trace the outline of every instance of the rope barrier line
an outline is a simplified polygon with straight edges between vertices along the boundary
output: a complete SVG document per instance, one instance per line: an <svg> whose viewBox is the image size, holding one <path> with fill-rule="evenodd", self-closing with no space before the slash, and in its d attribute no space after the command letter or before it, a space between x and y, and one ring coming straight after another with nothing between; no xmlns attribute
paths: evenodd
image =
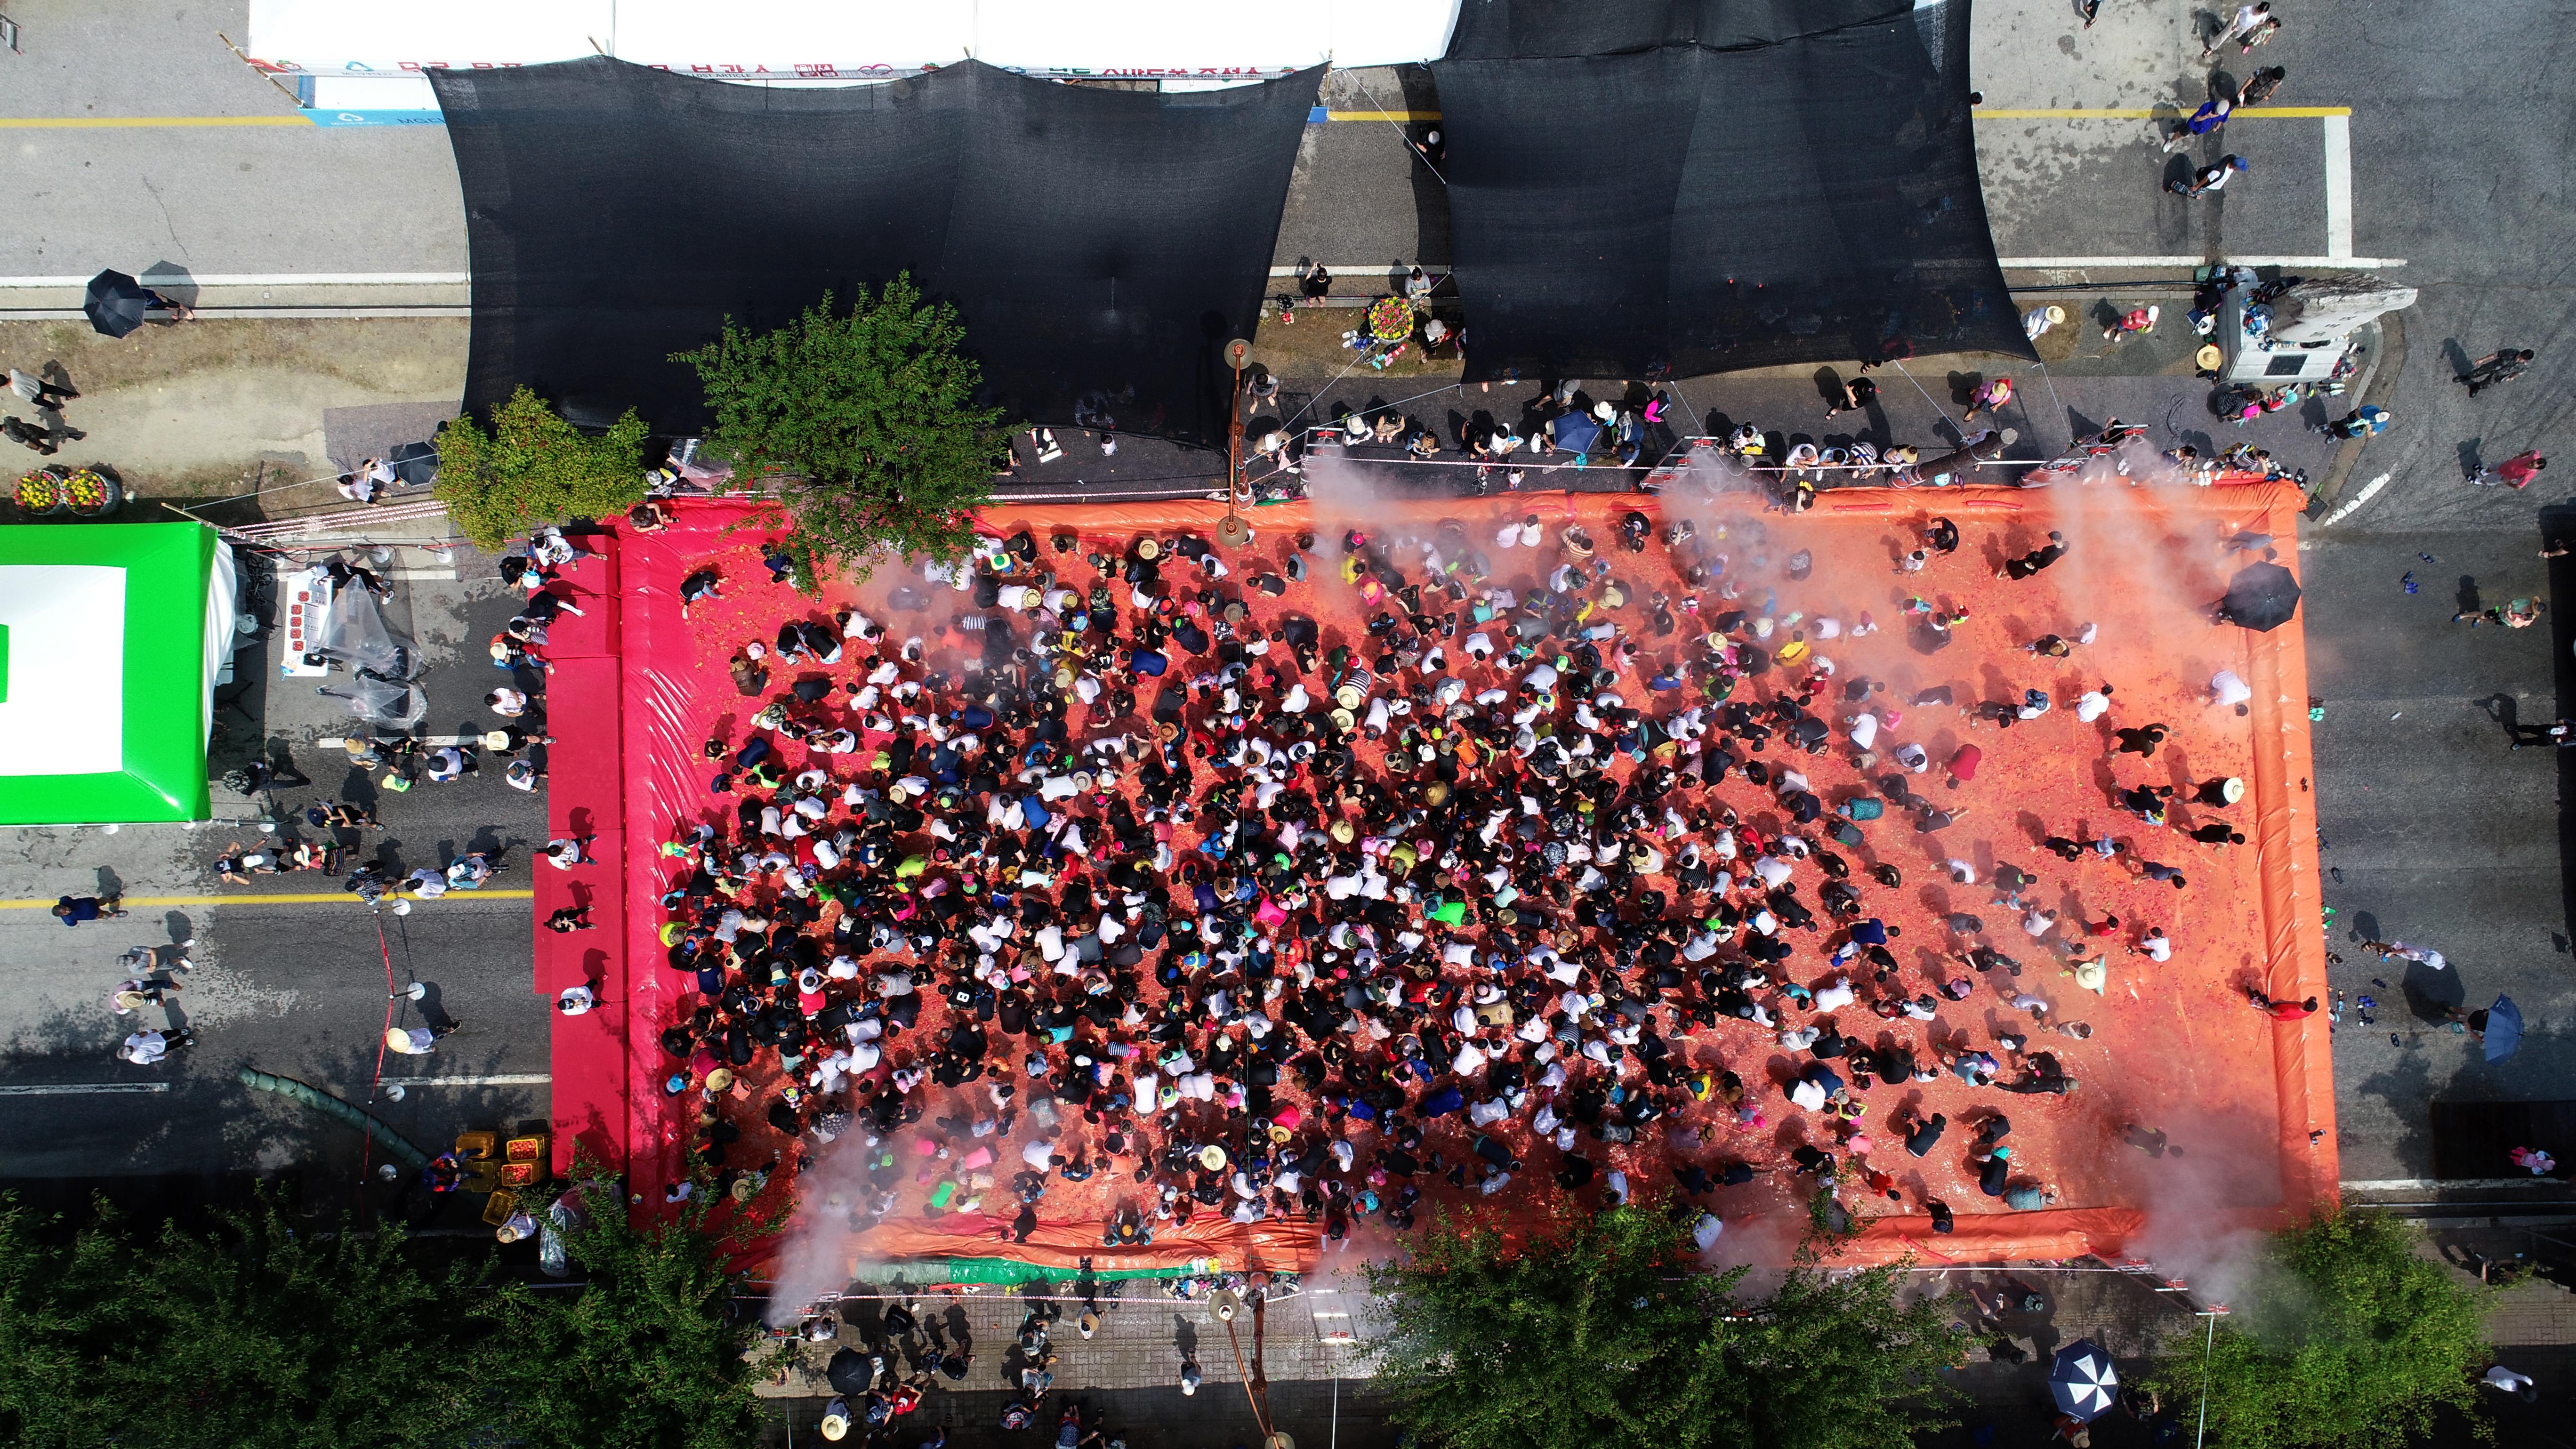
<svg viewBox="0 0 2576 1449"><path fill-rule="evenodd" d="M1449 185L1445 177L1405 132L1403 126L1395 119L1396 115L1408 113L1386 111L1364 84L1358 81L1356 72L1344 71L1371 102L1381 108L1374 114L1397 132L1409 151L1416 156L1446 189Z"/></svg>
<svg viewBox="0 0 2576 1449"><path fill-rule="evenodd" d="M387 1036L393 1029L396 994L394 990L389 945L385 933L381 911L376 911L374 922L383 963L387 998L383 1030L378 1034L373 1072L365 1108L371 1114L382 1079L382 1069ZM361 1169L358 1184L360 1191L364 1190L371 1161L372 1135L362 1149Z"/></svg>

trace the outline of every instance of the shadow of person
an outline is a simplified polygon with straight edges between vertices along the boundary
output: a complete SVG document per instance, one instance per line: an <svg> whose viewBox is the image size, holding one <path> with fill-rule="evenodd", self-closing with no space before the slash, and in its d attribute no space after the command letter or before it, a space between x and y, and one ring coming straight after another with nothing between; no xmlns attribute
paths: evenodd
<svg viewBox="0 0 2576 1449"><path fill-rule="evenodd" d="M2410 962L2401 984L2409 1006L2418 1019L2427 1022L2443 1022L2448 1020L2452 1011L2463 1006L2466 998L2465 985L2456 970L2435 968L2423 962Z"/></svg>
<svg viewBox="0 0 2576 1449"><path fill-rule="evenodd" d="M1197 1328L1195 1322L1186 1315L1174 1313L1174 1346L1184 1359L1195 1359L1197 1343Z"/></svg>
<svg viewBox="0 0 2576 1449"><path fill-rule="evenodd" d="M2442 355L2455 377L2465 377L2473 366L2473 361L2457 338L2452 337L2443 339L2440 349Z"/></svg>
<svg viewBox="0 0 2576 1449"><path fill-rule="evenodd" d="M2474 575L2459 575L2455 597L2457 613L2464 615L2478 613L2483 607L2480 592Z"/></svg>
<svg viewBox="0 0 2576 1449"><path fill-rule="evenodd" d="M442 1033L453 1030L460 1023L444 1008L441 990L436 983L423 982L424 992L416 1004L424 1023L434 1032Z"/></svg>
<svg viewBox="0 0 2576 1449"><path fill-rule="evenodd" d="M2545 737L2547 731L2542 726L2524 726L2518 719L2518 702L2511 693L2499 692L2472 702L2502 727L2511 741L2520 742L2526 739Z"/></svg>

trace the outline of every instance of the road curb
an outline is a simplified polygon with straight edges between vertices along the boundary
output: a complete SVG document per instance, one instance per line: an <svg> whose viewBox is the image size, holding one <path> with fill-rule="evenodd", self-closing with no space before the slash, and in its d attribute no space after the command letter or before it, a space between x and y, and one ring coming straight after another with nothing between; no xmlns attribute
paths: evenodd
<svg viewBox="0 0 2576 1449"><path fill-rule="evenodd" d="M2371 325L2378 327L2380 341L2350 394L2354 408L2374 404L2383 406L2405 363L2407 349L2401 313L2390 312ZM2305 512L2310 519L2317 519L2337 500L2368 445L2367 439L2352 439L2345 444L2312 496Z"/></svg>

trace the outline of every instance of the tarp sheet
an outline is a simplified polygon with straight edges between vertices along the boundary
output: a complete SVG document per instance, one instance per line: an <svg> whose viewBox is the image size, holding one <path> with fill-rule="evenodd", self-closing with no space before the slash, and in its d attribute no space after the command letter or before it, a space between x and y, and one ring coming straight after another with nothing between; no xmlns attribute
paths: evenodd
<svg viewBox="0 0 2576 1449"><path fill-rule="evenodd" d="M1433 67L1443 106L1457 283L1471 322L1467 378L1681 376L1773 365L1975 349L2029 358L1995 255L1980 190L1967 94L1967 0L1904 9L1873 0L1817 7L1708 1L1613 7L1493 0L1467 6L1448 57Z"/></svg>
<svg viewBox="0 0 2576 1449"><path fill-rule="evenodd" d="M232 579L229 562L219 571L215 530L196 524L86 524L0 527L0 825L198 820L208 817L207 746L212 680L231 638L231 600L215 601Z"/></svg>
<svg viewBox="0 0 2576 1449"><path fill-rule="evenodd" d="M1873 1161L1898 1177L1906 1203L1858 1198L1864 1229L1846 1258L1977 1262L2139 1251L2155 1204L2189 1203L2194 1223L2265 1225L2335 1194L2334 1102L2325 1017L2276 1023L2246 1007L2247 983L2289 1000L2325 989L2301 630L2257 634L2208 624L2204 609L2225 582L2213 541L2247 529L2275 534L2291 566L2301 495L2285 484L2205 489L1839 490L1799 519L1763 518L1745 497L1525 494L1501 499L1379 506L1364 520L1297 503L1257 511L1251 554L1274 565L1298 530L1316 530L1327 553L1342 527L1424 531L1451 517L1484 534L1529 512L1607 537L1627 509L1729 529L1727 548L1751 571L1794 547L1812 552L1814 581L1781 588L1784 607L1881 614L1884 631L1829 644L1846 678L1881 677L1906 732L1943 758L1971 735L1964 717L1906 706L1914 689L1953 682L1962 702L2029 685L2063 696L2116 681L2122 722L2163 721L2173 736L2153 760L2108 756L2105 737L2063 711L1981 739L1985 769L1944 803L1970 814L1941 837L1916 836L1901 819L1873 824L1864 858L1902 864L1909 884L1873 906L1902 930L1909 970L1937 960L1949 910L1982 911L2008 950L2014 922L1981 889L1944 883L1942 856L2011 857L2049 878L2044 904L2168 929L2177 947L2165 966L2117 953L2106 995L2083 994L2035 946L2017 951L2029 974L1984 978L1943 1038L1979 1041L2023 1019L1996 996L2028 988L2095 1030L2083 1039L2037 1036L2086 1087L2068 1098L2005 1097L1949 1079L1877 1094L1953 1115L1986 1106L2009 1110L2020 1171L2058 1188L2054 1210L2015 1214L1979 1195L1954 1146L1919 1161L1884 1141ZM850 601L882 618L900 569L813 601L761 583L742 503L685 503L670 530L609 541L617 572L582 584L618 592L617 682L564 669L556 680L557 760L608 750L623 764L590 774L592 799L557 793L558 828L617 828L636 843L730 808L708 791L699 743L741 717L724 661L741 642ZM623 1025L623 1052L557 1042L558 1115L587 1115L591 1148L624 1163L648 1206L680 1169L691 1098L662 1098L657 1030L694 1001L687 978L657 967L665 862L637 844L601 933L567 938L593 950L622 1016L577 1018L585 1031ZM923 1216L912 1185L903 1210L850 1242L853 1260L976 1256L1068 1267L1085 1255L1121 1267L1304 1266L1321 1250L1312 1226L1290 1221L1159 1233L1153 1246L1105 1256L1097 1226L1121 1183L1108 1173L1087 1184L1054 1184L1030 1241L1016 1245L989 1215ZM1143 532L1213 536L1221 505L1178 503L998 508L986 525L1115 548ZM2214 851L2106 810L2103 771L2123 782L2245 778L2239 806L2177 817L2177 824L2229 819L2248 843ZM1758 1032L1732 1027L1692 1045L1760 1083L1774 1120L1753 1130L1710 1125L1708 1151L1774 1166L1800 1135L1775 1089L1784 1057ZM2138 856L2188 864L2188 893L2096 862L2069 869L2032 850L2040 828L2133 837ZM1794 1181L1780 1177L1709 1198L1736 1242L1779 1246L1803 1218ZM1967 543L1934 579L1885 582L1897 546L1936 512L1958 521ZM1915 650L1894 601L1911 588L1969 608L1950 653ZM2075 555L2029 584L1996 581L1991 563L2054 527L2076 539ZM1344 631L1363 627L1349 593L1320 569L1276 603ZM1514 1229L1553 1191L1542 1169L1497 1198L1430 1199ZM2018 647L2037 632L2091 619L2103 633L2074 660L2035 662ZM672 590L683 573L712 565L737 582L682 622ZM1656 1139L1611 1154L1642 1184L1659 1184L1676 1147ZM2128 1121L2168 1130L2189 1156L2150 1160L2116 1136ZM2205 705L2205 683L2221 667L2254 686L2246 716ZM1862 784L1848 760L1814 755L1799 764L1828 793ZM1641 587L1674 588L1659 548L1614 565ZM1519 579L1558 554L1497 553L1496 581ZM1915 1203L1927 1193L1953 1206L1958 1231L1937 1236ZM755 1111L743 1115L746 1154L777 1150ZM904 624L925 632L948 602Z"/></svg>
<svg viewBox="0 0 2576 1449"><path fill-rule="evenodd" d="M793 92L725 85L597 58L516 69L432 71L457 157L469 225L474 301L466 402L476 410L501 402L516 385L617 410L634 405L660 430L691 431L705 419L696 374L666 357L715 339L726 316L756 331L778 326L833 291L843 299L907 270L931 296L956 302L991 394L1020 420L1071 422L1077 399L1093 397L1125 431L1211 441L1221 432L1230 381L1220 351L1255 325L1291 169L1322 71L1212 92L1162 94L1059 85L968 62L887 85Z"/></svg>

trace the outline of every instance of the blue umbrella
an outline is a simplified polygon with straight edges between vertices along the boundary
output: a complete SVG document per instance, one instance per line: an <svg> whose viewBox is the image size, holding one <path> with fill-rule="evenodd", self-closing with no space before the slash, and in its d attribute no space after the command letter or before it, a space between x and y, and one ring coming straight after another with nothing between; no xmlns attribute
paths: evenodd
<svg viewBox="0 0 2576 1449"><path fill-rule="evenodd" d="M2492 1065L2509 1059L2518 1049L2523 1039L2524 1024L2518 1006L2507 997L2500 995L2488 1011L2484 1039L2485 1060Z"/></svg>
<svg viewBox="0 0 2576 1449"><path fill-rule="evenodd" d="M1556 446L1574 452L1587 452L1598 440L1604 431L1599 423L1586 414L1569 412L1554 419L1553 430Z"/></svg>
<svg viewBox="0 0 2576 1449"><path fill-rule="evenodd" d="M2053 1399L2062 1412L2087 1422L2110 1409L2119 1382L2109 1354L2088 1340L2079 1340L2055 1354L2048 1382Z"/></svg>

